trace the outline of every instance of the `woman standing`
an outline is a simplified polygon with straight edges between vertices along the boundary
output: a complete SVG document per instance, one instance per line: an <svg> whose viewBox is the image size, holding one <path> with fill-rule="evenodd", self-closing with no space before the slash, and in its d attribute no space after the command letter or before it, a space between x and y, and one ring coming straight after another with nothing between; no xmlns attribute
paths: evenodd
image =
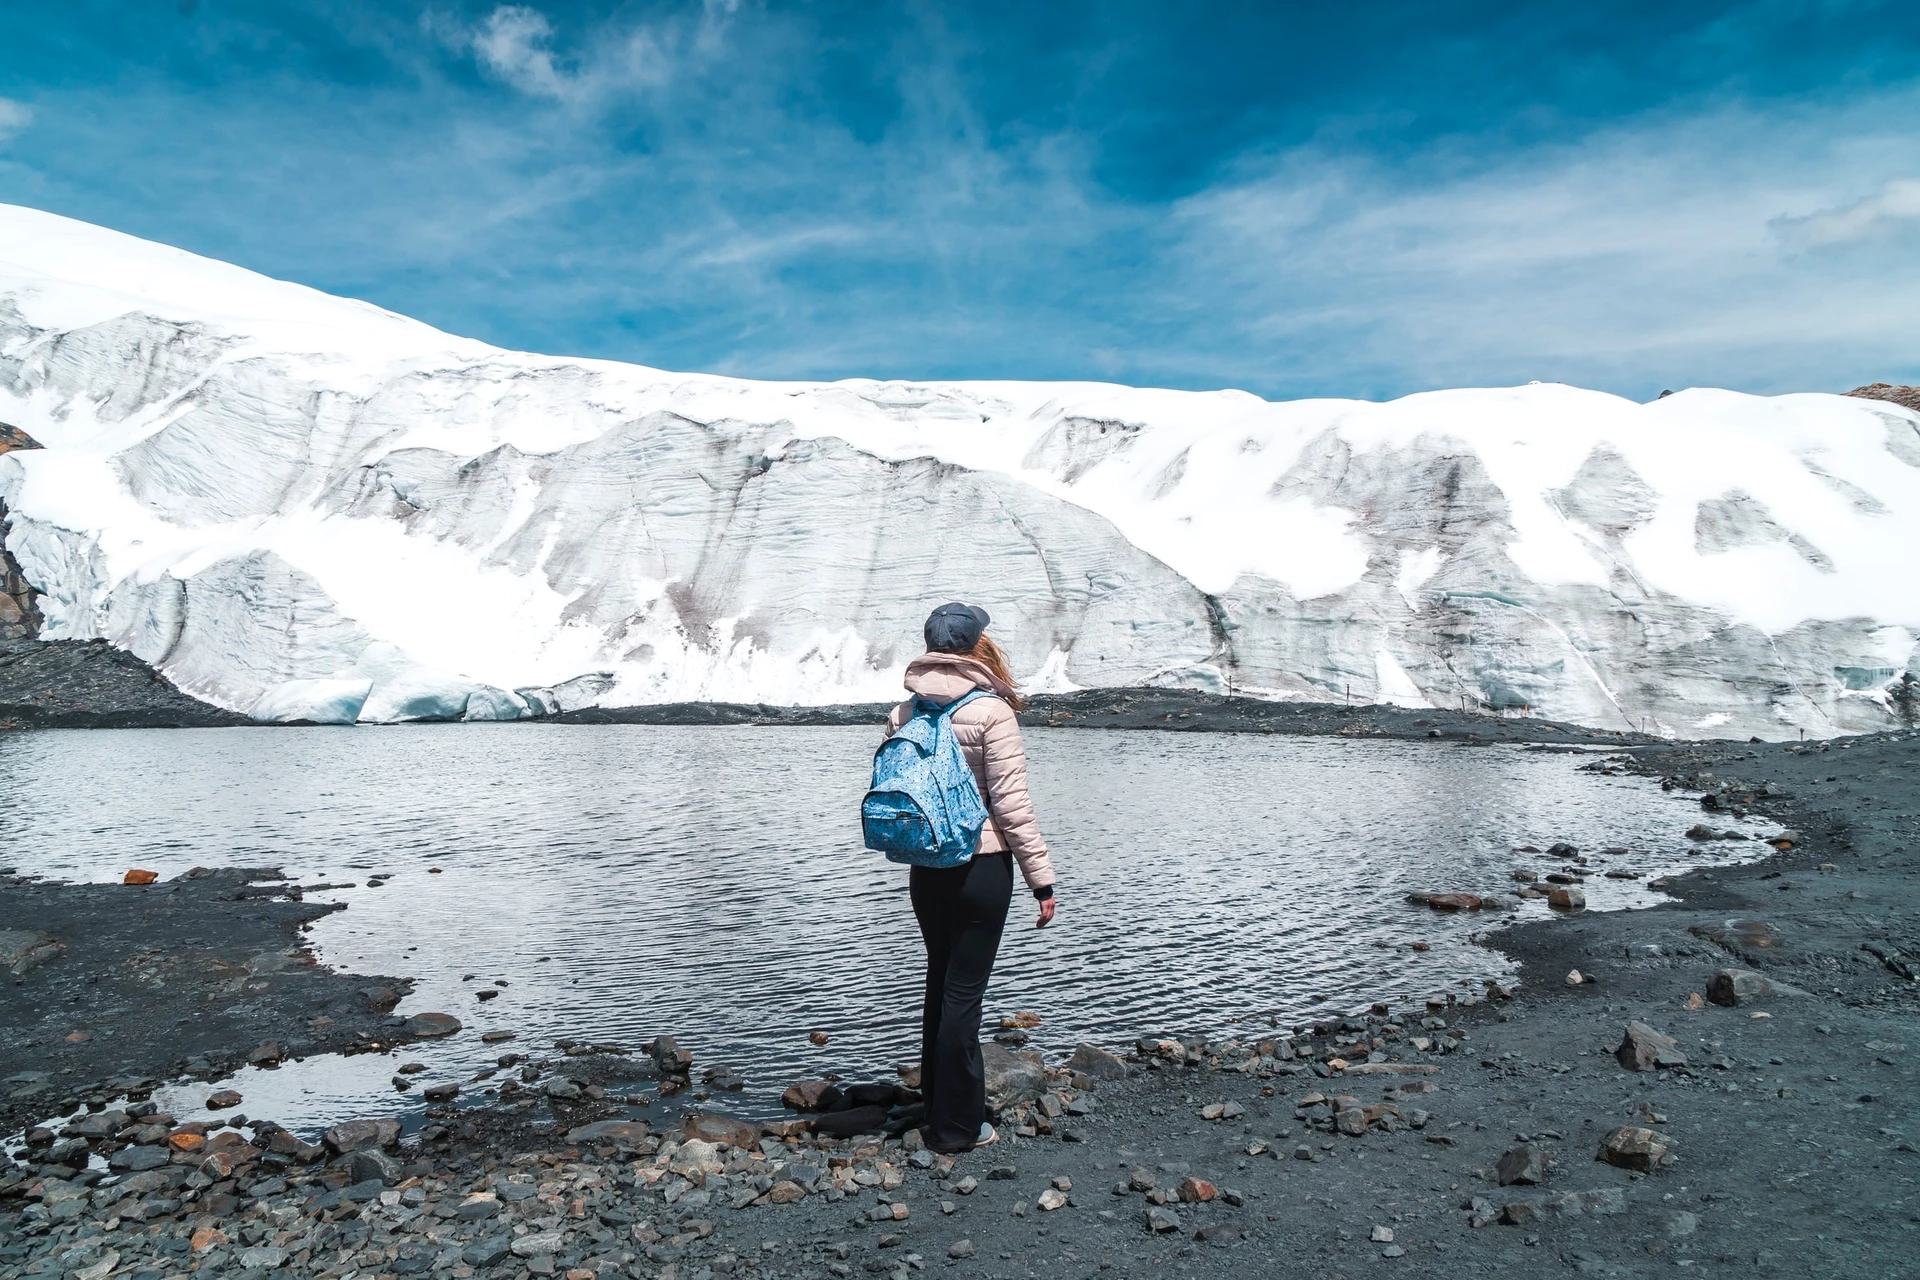
<svg viewBox="0 0 1920 1280"><path fill-rule="evenodd" d="M1016 689L1004 651L984 632L990 615L978 607L952 602L932 611L923 628L928 652L908 665L904 685L916 697L943 707L979 688L996 696L976 698L951 714L951 727L990 811L973 860L955 868L912 867L909 892L928 956L922 1031L921 1089L929 1110L921 1134L929 1148L951 1154L995 1141L998 1136L985 1119L985 1086L979 1034L984 996L1011 901L1013 860L1039 904L1037 927L1045 927L1055 915L1054 872L1028 794L1024 751L1015 712L1027 705ZM887 729L891 735L915 713L913 698L893 710Z"/></svg>

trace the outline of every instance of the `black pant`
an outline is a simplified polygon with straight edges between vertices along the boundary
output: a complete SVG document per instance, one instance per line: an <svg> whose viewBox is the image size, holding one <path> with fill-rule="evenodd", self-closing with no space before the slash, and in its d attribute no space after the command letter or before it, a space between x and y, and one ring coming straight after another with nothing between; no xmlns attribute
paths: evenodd
<svg viewBox="0 0 1920 1280"><path fill-rule="evenodd" d="M910 896L928 956L922 1027L922 1089L929 1111L921 1133L928 1146L943 1152L970 1149L985 1118L985 1084L980 1042L982 1003L1010 905L1013 878L1009 853L979 855L964 866L944 869L914 867L910 876Z"/></svg>

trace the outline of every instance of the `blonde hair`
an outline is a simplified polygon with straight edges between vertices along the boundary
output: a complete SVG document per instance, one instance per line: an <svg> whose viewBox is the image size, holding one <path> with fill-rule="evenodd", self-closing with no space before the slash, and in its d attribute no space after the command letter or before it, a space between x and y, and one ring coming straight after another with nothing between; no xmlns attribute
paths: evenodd
<svg viewBox="0 0 1920 1280"><path fill-rule="evenodd" d="M979 662L1009 691L1004 699L1015 711L1026 710L1029 701L1020 694L1005 651L989 636L983 632L974 646L965 656Z"/></svg>

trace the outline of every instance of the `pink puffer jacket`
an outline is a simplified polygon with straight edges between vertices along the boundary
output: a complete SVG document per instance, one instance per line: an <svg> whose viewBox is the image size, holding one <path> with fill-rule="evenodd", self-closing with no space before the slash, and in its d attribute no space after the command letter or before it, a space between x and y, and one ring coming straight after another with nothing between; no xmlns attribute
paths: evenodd
<svg viewBox="0 0 1920 1280"><path fill-rule="evenodd" d="M1052 886L1056 879L1045 841L1041 838L1028 790L1024 749L1015 713L1002 698L1014 691L999 683L981 662L959 655L931 652L909 663L904 682L908 691L942 706L980 687L1001 696L976 699L953 713L951 721L955 736L990 808L990 817L982 834L979 855L1011 851L1029 888L1036 891ZM915 712L912 699L899 704L889 716L887 734L895 731Z"/></svg>

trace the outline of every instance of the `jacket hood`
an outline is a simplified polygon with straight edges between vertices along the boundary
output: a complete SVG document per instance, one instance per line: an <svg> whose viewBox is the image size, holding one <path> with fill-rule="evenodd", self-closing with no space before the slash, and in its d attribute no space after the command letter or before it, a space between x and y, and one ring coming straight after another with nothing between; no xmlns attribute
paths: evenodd
<svg viewBox="0 0 1920 1280"><path fill-rule="evenodd" d="M956 700L977 688L990 690L1003 698L1011 697L1016 691L999 680L981 663L970 657L949 653L929 652L911 662L906 669L904 684L908 691L942 705Z"/></svg>

